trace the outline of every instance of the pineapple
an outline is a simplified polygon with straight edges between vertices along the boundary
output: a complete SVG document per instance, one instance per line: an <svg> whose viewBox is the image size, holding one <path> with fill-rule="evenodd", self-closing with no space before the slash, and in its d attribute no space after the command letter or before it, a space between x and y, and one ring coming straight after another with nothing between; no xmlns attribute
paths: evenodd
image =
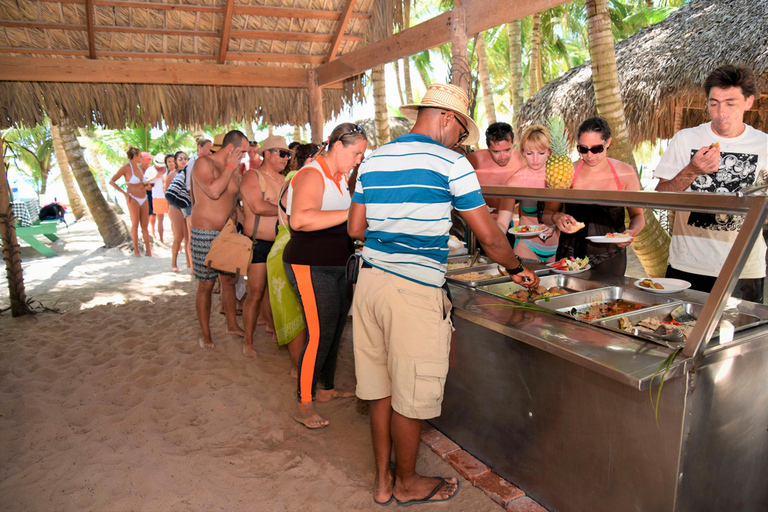
<svg viewBox="0 0 768 512"><path fill-rule="evenodd" d="M573 165L569 156L567 136L564 120L561 116L548 118L547 123L550 132L551 142L551 154L547 159L545 171L545 180L547 188L560 189L569 189L572 183L574 174Z"/></svg>

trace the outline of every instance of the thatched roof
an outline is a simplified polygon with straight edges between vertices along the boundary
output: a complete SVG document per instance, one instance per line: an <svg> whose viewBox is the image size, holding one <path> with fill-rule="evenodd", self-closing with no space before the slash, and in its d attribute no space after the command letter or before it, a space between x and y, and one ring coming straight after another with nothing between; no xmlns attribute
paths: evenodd
<svg viewBox="0 0 768 512"><path fill-rule="evenodd" d="M753 110L747 113L745 122L768 132L768 21L768 1L742 0L693 0L663 21L647 28L616 45L618 73L631 142L634 146L644 141L670 138L674 133L674 116L676 102L683 102L683 128L697 125L710 120L705 107L702 83L710 71L723 64L746 64L757 72L762 93ZM523 106L518 117L518 127L542 121L552 114L562 114L571 133L575 133L578 126L586 118L597 115L590 63L575 67L546 85Z"/></svg>
<svg viewBox="0 0 768 512"><path fill-rule="evenodd" d="M392 21L384 14L392 10L392 0L154 0L150 3L142 0L0 0L0 57L49 57L59 59L94 59L98 62L119 61L143 62L149 68L158 63L208 63L267 70L287 68L312 69L329 59L351 52L373 39L372 32L387 33L386 25ZM110 128L122 127L133 121L155 125L162 120L172 126L193 126L245 120L274 124L303 124L308 122L307 88L281 84L275 87L204 85L160 85L157 77L147 73L146 83L26 82L0 81L0 128L16 123L35 124L45 110L55 121L60 107L76 123L82 125L94 122ZM360 74L337 87L323 88L323 107L326 118L337 115L343 107L362 97L362 82ZM92 16L88 16L86 3L92 7Z"/></svg>

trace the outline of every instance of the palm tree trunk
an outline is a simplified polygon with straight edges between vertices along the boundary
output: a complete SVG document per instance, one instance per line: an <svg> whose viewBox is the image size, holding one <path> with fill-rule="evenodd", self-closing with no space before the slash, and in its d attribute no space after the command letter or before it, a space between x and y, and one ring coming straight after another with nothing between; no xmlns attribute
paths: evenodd
<svg viewBox="0 0 768 512"><path fill-rule="evenodd" d="M540 13L533 14L533 23L531 39L531 53L529 63L529 98L533 96L543 85L542 72L541 52Z"/></svg>
<svg viewBox="0 0 768 512"><path fill-rule="evenodd" d="M393 67L396 77L396 84L400 102L401 105L405 104L405 100L403 94L403 89L401 77L400 72L400 66L401 60L400 59L393 61Z"/></svg>
<svg viewBox="0 0 768 512"><path fill-rule="evenodd" d="M618 79L614 45L610 18L606 0L586 0L586 7L589 37L593 85L596 99L597 111L612 126L613 138L611 146L611 156L627 163L636 168L628 133ZM652 210L648 209L644 213L646 227L635 237L632 246L649 277L659 277L665 274L667 263L670 238L654 215Z"/></svg>
<svg viewBox="0 0 768 512"><path fill-rule="evenodd" d="M26 298L21 261L20 248L17 240L10 199L10 190L7 180L7 171L4 160L5 142L0 136L0 231L2 238L3 254L6 265L6 271L11 307L11 313L13 317L21 316L29 312L26 306Z"/></svg>
<svg viewBox="0 0 768 512"><path fill-rule="evenodd" d="M274 134L274 127L272 124L268 124L268 136L273 136Z"/></svg>
<svg viewBox="0 0 768 512"><path fill-rule="evenodd" d="M243 124L244 133L247 137L249 141L253 141L255 139L255 135L253 129L252 123L249 121L245 121Z"/></svg>
<svg viewBox="0 0 768 512"><path fill-rule="evenodd" d="M457 86L466 92L471 99L470 87L472 78L470 74L470 69L468 59L468 36L466 26L466 10L462 7L458 7L453 10L453 15L451 19L451 51L452 55L451 68L451 83Z"/></svg>
<svg viewBox="0 0 768 512"><path fill-rule="evenodd" d="M294 141L299 142L303 141L302 140L301 133L301 128L299 125L295 125L294 128Z"/></svg>
<svg viewBox="0 0 768 512"><path fill-rule="evenodd" d="M510 79L509 92L513 109L513 125L516 125L517 116L522 106L524 98L524 87L522 65L522 35L521 20L516 20L507 24L509 48L509 64Z"/></svg>
<svg viewBox="0 0 768 512"><path fill-rule="evenodd" d="M410 67L410 56L406 56L403 60L404 65L403 72L405 91L406 104L414 104L414 100L412 86ZM410 25L411 0L403 0L403 25L404 29L408 29Z"/></svg>
<svg viewBox="0 0 768 512"><path fill-rule="evenodd" d="M387 109L385 75L384 65L373 67L370 75L373 87L375 115L376 140L379 147L390 141L389 125L389 121Z"/></svg>
<svg viewBox="0 0 768 512"><path fill-rule="evenodd" d="M496 122L496 117L493 96L493 91L490 78L486 48L483 33L480 33L476 40L476 46L478 62L478 67L479 75L483 91L483 97L486 115L486 120L488 125L492 124Z"/></svg>
<svg viewBox="0 0 768 512"><path fill-rule="evenodd" d="M83 194L84 198L98 228L106 247L114 247L130 241L130 235L125 224L108 204L98 187L93 175L83 156L83 151L77 139L77 132L69 119L62 116L59 129L63 146L73 173Z"/></svg>
<svg viewBox="0 0 768 512"><path fill-rule="evenodd" d="M60 135L58 126L51 122L51 134L55 153L61 175L66 191L68 197L69 205L77 221L88 213L83 201L79 193L73 176L69 166Z"/></svg>

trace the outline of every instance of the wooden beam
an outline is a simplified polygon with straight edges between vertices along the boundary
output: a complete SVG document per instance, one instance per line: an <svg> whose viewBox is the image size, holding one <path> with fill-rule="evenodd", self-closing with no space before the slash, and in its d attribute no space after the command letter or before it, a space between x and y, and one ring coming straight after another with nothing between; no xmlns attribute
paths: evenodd
<svg viewBox="0 0 768 512"><path fill-rule="evenodd" d="M343 12L335 11L329 11L306 9L301 9L261 6L252 6L236 5L234 8L234 14L268 17L297 18L304 19L317 19L335 21L339 19ZM371 14L357 13L352 13L352 18L363 19L367 20L371 18Z"/></svg>
<svg viewBox="0 0 768 512"><path fill-rule="evenodd" d="M323 63L325 58L322 56L295 54L279 54L257 53L242 53L228 52L228 59L231 61L258 62L289 63L314 64L319 64Z"/></svg>
<svg viewBox="0 0 768 512"><path fill-rule="evenodd" d="M94 60L70 58L0 57L0 80L10 81L110 83L144 83L167 84L278 87L308 87L307 70L302 68L272 67L268 66L239 66L199 63L161 62Z"/></svg>
<svg viewBox="0 0 768 512"><path fill-rule="evenodd" d="M200 37L216 38L220 37L220 31L182 30L160 28L128 27L120 26L100 26L98 25L93 28L97 32L120 33L131 33L149 35L193 36Z"/></svg>
<svg viewBox="0 0 768 512"><path fill-rule="evenodd" d="M94 25L94 14L92 0L85 0L86 23L87 29L88 45L89 59L96 59L95 42L95 34L93 29Z"/></svg>
<svg viewBox="0 0 768 512"><path fill-rule="evenodd" d="M145 9L167 10L172 11L183 11L207 13L212 13L217 14L222 12L222 8L213 6L192 5L178 4L170 4L155 2L121 1L108 0L92 0L93 5L115 7ZM85 0L68 0L72 3L84 3ZM48 1L59 1L57 0L45 0Z"/></svg>
<svg viewBox="0 0 768 512"><path fill-rule="evenodd" d="M335 59L351 16L353 9L356 3L356 0L347 0L343 8L341 16L338 21L337 27L332 39L331 42L330 48L326 57L326 62L329 62Z"/></svg>
<svg viewBox="0 0 768 512"><path fill-rule="evenodd" d="M12 47L0 47L0 53L5 54L11 53L28 54L58 55L77 56L88 56L89 54L87 50L64 50L40 48Z"/></svg>
<svg viewBox="0 0 768 512"><path fill-rule="evenodd" d="M230 37L233 38L271 40L330 43L332 39L332 34L323 34L295 32L261 31L257 30L230 30ZM363 41L362 36L350 35L348 34L343 36L344 39L356 41Z"/></svg>
<svg viewBox="0 0 768 512"><path fill-rule="evenodd" d="M54 23L32 22L8 20L0 20L0 27L9 28L24 28L33 29L56 30L87 31L87 26L83 24L72 24Z"/></svg>
<svg viewBox="0 0 768 512"><path fill-rule="evenodd" d="M234 0L225 0L226 2L224 6L221 34L219 46L218 61L219 64L225 64L228 46Z"/></svg>
<svg viewBox="0 0 768 512"><path fill-rule="evenodd" d="M198 60L215 60L216 56L212 55L186 53L182 54L153 53L141 52L128 52L98 51L95 56L99 57L122 58L147 59L175 59ZM89 56L88 50L69 50L49 49L18 47L0 47L0 54L16 53L21 54L37 54L51 56Z"/></svg>
<svg viewBox="0 0 768 512"><path fill-rule="evenodd" d="M322 101L322 90L318 83L317 70L311 70L307 73L308 77L309 115L312 144L320 144L323 139L323 133L324 117Z"/></svg>
<svg viewBox="0 0 768 512"><path fill-rule="evenodd" d="M377 65L383 64L450 42L450 23L451 11L450 11L408 29L404 30L385 39L344 55L318 67L318 83L322 86L357 75ZM566 0L516 0L512 3L508 0L464 0L462 4L466 11L468 37L477 33L538 12L566 3Z"/></svg>

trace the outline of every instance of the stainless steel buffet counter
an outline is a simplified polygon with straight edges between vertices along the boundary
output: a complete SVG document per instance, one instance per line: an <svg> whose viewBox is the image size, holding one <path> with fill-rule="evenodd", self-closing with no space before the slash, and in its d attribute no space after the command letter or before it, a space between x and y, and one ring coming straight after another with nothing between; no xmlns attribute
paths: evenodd
<svg viewBox="0 0 768 512"><path fill-rule="evenodd" d="M721 313L728 308L768 321L768 306L727 300L747 252L737 242L711 294L687 290L663 298L701 304L699 321L666 376L656 417L648 387L656 394L660 378L653 375L673 350L642 339L555 314L511 307L512 301L466 286L451 285L456 324L442 415L431 421L438 429L552 511L766 511L768 505L768 325L760 324L716 338ZM750 243L758 235L766 216L765 197L727 198L725 211L749 214L739 237ZM615 204L656 205L669 202L706 210L711 208L686 194L613 193L600 194ZM597 284L635 289L631 279L606 278L587 272L578 276ZM552 197L563 192L512 188L503 192L514 197ZM584 194L584 202L597 200Z"/></svg>

